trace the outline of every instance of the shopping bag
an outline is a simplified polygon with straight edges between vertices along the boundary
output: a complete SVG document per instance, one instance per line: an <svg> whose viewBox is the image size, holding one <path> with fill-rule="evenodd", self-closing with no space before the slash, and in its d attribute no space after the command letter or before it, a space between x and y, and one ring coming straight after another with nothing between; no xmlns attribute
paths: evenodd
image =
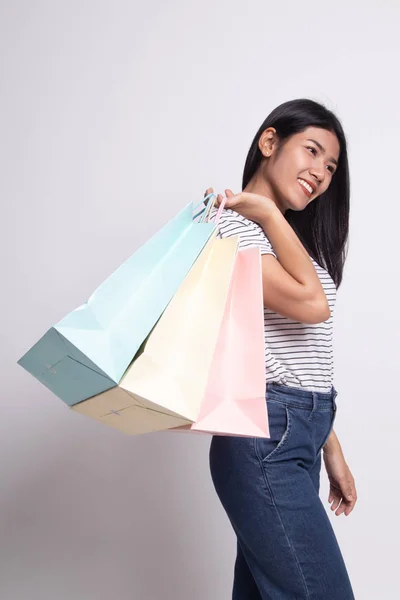
<svg viewBox="0 0 400 600"><path fill-rule="evenodd" d="M127 433L135 434L162 430L194 422L198 415L207 384L210 369L228 296L229 288L240 239L236 236L219 240L213 236L205 247L143 346L140 353L131 364L117 387L73 406L73 410L89 416Z"/></svg>
<svg viewBox="0 0 400 600"><path fill-rule="evenodd" d="M201 433L219 435L231 435L253 437L269 437L268 417L265 394L266 390L264 347L264 319L261 256L259 248L255 247L239 251L236 261L228 298L205 393L198 416L194 423L169 430L176 432Z"/></svg>
<svg viewBox="0 0 400 600"><path fill-rule="evenodd" d="M193 205L189 204L173 219L141 247L98 287L86 303L75 309L50 329L18 362L23 367L70 406L116 386L141 345L163 312L207 242L215 232L216 222L207 222L203 217L212 206L211 202L208 207L199 221L193 217Z"/></svg>

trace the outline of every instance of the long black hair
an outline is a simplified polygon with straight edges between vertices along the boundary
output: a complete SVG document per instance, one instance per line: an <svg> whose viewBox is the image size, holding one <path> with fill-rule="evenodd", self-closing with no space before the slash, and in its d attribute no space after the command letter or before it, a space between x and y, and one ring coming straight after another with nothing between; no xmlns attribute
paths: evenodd
<svg viewBox="0 0 400 600"><path fill-rule="evenodd" d="M289 137L310 127L319 127L330 131L336 135L340 146L338 165L327 190L320 196L314 200L302 211L286 210L285 217L309 253L319 265L326 269L338 288L342 280L343 271L348 249L350 182L346 139L340 120L323 105L310 99L296 99L281 104L270 113L261 126L255 136L248 153L245 164L242 182L242 191L259 169L263 156L258 146L259 139L264 130L270 127L275 127L279 142L278 153Z"/></svg>

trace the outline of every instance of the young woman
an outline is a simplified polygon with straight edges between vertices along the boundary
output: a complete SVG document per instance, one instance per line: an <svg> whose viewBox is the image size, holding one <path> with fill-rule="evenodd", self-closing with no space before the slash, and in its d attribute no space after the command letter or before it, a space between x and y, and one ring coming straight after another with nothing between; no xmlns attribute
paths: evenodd
<svg viewBox="0 0 400 600"><path fill-rule="evenodd" d="M234 575L233 600L349 600L354 598L347 571L331 524L319 496L319 482L322 454L330 483L329 502L336 515L350 515L357 498L354 481L333 428L336 411L332 342L333 316L337 289L341 283L347 248L349 220L349 174L346 140L341 124L335 115L320 104L308 99L298 99L281 104L264 121L252 142L245 165L241 193L225 190L227 201L219 227L219 237L239 235L241 248L256 245L261 248L264 303L266 394L270 431L270 439L213 436L210 448L210 467L214 486L237 536L237 555ZM212 215L223 199L219 193Z"/></svg>

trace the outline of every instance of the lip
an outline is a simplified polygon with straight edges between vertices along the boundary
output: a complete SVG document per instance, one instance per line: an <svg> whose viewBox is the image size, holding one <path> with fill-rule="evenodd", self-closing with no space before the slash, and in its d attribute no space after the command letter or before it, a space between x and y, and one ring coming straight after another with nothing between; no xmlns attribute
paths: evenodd
<svg viewBox="0 0 400 600"><path fill-rule="evenodd" d="M307 190L305 188L299 181L297 181L299 186L307 197L310 198L312 195L312 193L311 193ZM304 181L306 181L305 179Z"/></svg>
<svg viewBox="0 0 400 600"><path fill-rule="evenodd" d="M299 178L301 179L308 183L312 188L313 190L313 194L316 190L316 186L315 182L310 181L302 177L303 178Z"/></svg>

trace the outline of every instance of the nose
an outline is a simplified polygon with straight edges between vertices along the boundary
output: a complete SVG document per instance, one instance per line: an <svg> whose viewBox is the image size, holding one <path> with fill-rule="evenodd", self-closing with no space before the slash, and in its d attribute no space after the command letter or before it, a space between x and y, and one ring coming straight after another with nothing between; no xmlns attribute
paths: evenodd
<svg viewBox="0 0 400 600"><path fill-rule="evenodd" d="M314 166L309 169L310 175L314 177L319 183L323 183L323 182L325 178L325 168L323 164L315 164Z"/></svg>

